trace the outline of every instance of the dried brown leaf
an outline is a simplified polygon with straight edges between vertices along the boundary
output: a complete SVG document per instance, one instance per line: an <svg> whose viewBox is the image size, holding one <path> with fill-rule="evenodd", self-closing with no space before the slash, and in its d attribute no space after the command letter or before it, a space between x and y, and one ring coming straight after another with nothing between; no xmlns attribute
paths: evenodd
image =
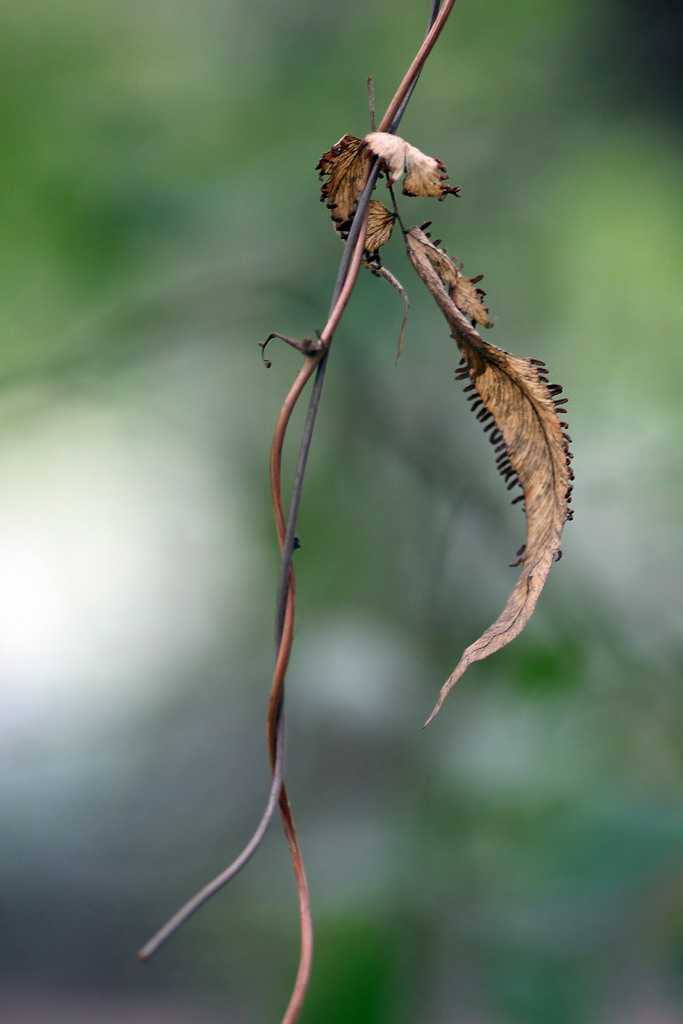
<svg viewBox="0 0 683 1024"><path fill-rule="evenodd" d="M451 297L463 314L486 328L492 327L494 322L490 317L488 308L484 304L483 300L486 293L483 289L477 287L476 280L481 279L471 279L461 274L459 267L455 267L456 273L456 282L450 290Z"/></svg>
<svg viewBox="0 0 683 1024"><path fill-rule="evenodd" d="M349 220L354 210L358 193L363 185L368 162L368 154L362 140L351 134L345 134L332 148L322 156L317 166L321 180L326 177L321 189L321 199L331 211L332 219L339 224Z"/></svg>
<svg viewBox="0 0 683 1024"><path fill-rule="evenodd" d="M381 267L381 258L378 250L386 243L391 235L396 218L395 214L390 211L380 202L376 200L370 200L368 206L368 218L363 261L365 265L374 270ZM335 229L342 239L346 241L352 226L356 211L343 223L334 223Z"/></svg>
<svg viewBox="0 0 683 1024"><path fill-rule="evenodd" d="M398 136L384 132L370 132L363 141L368 148L375 156L381 157L391 184L405 175L403 193L410 196L436 197L441 200L448 194L458 195L460 188L456 186L452 187L444 184L448 177L445 167L441 161L424 153Z"/></svg>
<svg viewBox="0 0 683 1024"><path fill-rule="evenodd" d="M494 326L487 308L483 302L485 292L476 286L481 276L471 279L462 275L462 264L457 264L448 256L446 252L430 242L428 236L418 228L412 228L412 232L420 231L427 244L423 251L423 258L428 261L436 272L450 296L464 315L486 327Z"/></svg>
<svg viewBox="0 0 683 1024"><path fill-rule="evenodd" d="M387 242L391 235L396 219L396 215L380 202L374 199L369 201L368 208L368 221L365 245L365 252L374 253Z"/></svg>
<svg viewBox="0 0 683 1024"><path fill-rule="evenodd" d="M445 316L463 359L463 365L456 376L470 381L468 388L478 419L485 423L498 456L498 465L509 489L518 483L522 489L525 506L527 533L525 544L518 554L522 570L499 618L465 651L453 672L442 688L438 701L428 721L437 713L448 693L470 664L502 648L520 633L530 618L554 560L559 556L560 539L564 523L572 517L569 505L573 478L566 425L560 418L564 410L560 387L548 383L542 361L514 356L485 341L471 325L450 294L452 283L448 257L434 246L420 228L412 228L405 233L409 258Z"/></svg>

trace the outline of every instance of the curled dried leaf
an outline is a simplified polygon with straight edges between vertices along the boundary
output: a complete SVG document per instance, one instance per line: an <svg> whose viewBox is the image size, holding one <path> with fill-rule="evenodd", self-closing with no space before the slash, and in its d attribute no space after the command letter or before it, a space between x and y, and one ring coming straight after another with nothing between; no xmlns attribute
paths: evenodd
<svg viewBox="0 0 683 1024"><path fill-rule="evenodd" d="M365 252L374 253L388 241L391 235L397 215L391 211L379 201L374 199L369 201L367 231L365 242Z"/></svg>
<svg viewBox="0 0 683 1024"><path fill-rule="evenodd" d="M374 199L369 201L365 246L364 252L368 261L374 263L378 263L378 251L390 238L396 219L396 215L380 202ZM346 242L355 216L355 210L348 219L342 223L335 223L335 228L340 237Z"/></svg>
<svg viewBox="0 0 683 1024"><path fill-rule="evenodd" d="M436 272L450 296L463 314L486 327L494 326L487 308L483 302L485 292L476 286L481 276L471 279L462 275L462 263L457 264L448 256L446 252L430 242L429 238L420 228L411 228L408 234L415 244L413 232L419 232L426 244L422 252L422 258L428 262Z"/></svg>
<svg viewBox="0 0 683 1024"><path fill-rule="evenodd" d="M403 193L410 196L436 197L441 200L448 194L458 195L461 189L457 186L448 186L444 183L448 178L445 167L441 161L424 153L398 136L384 132L370 132L363 141L368 149L376 156L381 158L391 184L405 175Z"/></svg>
<svg viewBox="0 0 683 1024"><path fill-rule="evenodd" d="M331 211L333 221L340 224L348 220L353 212L358 194L363 185L368 164L368 154L362 140L351 134L345 134L332 148L322 156L317 166L321 180L327 177L321 188L321 199Z"/></svg>
<svg viewBox="0 0 683 1024"><path fill-rule="evenodd" d="M370 200L368 206L368 217L363 261L365 265L374 270L382 266L379 250L388 240L391 235L396 218L395 214L390 211L380 202L376 200ZM352 226L356 211L343 223L335 223L335 229L342 239L346 241Z"/></svg>
<svg viewBox="0 0 683 1024"><path fill-rule="evenodd" d="M461 274L461 267L455 266L456 280L450 291L451 297L463 314L475 322L487 328L492 327L494 322L490 317L488 308L484 304L485 291L477 286L477 281L482 278L469 278Z"/></svg>
<svg viewBox="0 0 683 1024"><path fill-rule="evenodd" d="M558 556L560 539L564 523L572 517L569 505L573 476L566 425L560 418L566 399L558 398L562 388L549 384L542 361L514 356L485 341L471 325L451 295L452 284L447 255L435 247L420 228L411 228L405 235L409 258L443 313L464 360L456 376L469 380L468 391L478 418L483 422L497 453L498 466L509 489L519 483L525 505L527 533L525 544L518 553L522 570L500 616L463 654L455 669L442 688L438 701L428 721L437 713L448 693L470 664L502 648L520 633L532 614L552 564Z"/></svg>

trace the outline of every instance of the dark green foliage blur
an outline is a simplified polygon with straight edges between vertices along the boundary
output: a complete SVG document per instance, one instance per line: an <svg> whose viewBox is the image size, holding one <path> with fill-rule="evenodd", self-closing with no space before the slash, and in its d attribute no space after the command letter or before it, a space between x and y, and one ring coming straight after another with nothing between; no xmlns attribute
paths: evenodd
<svg viewBox="0 0 683 1024"><path fill-rule="evenodd" d="M304 1024L672 1024L683 1020L683 705L681 631L681 259L683 255L681 13L666 4L461 0L417 87L401 134L445 162L461 199L401 201L407 223L427 221L470 274L484 273L497 345L545 360L567 393L576 460L575 517L530 627L512 646L468 671L428 731L420 727L462 651L498 614L515 578L508 566L524 537L523 517L496 474L493 454L452 376L458 358L444 322L393 238L383 260L411 294L405 352L395 364L402 303L386 283L364 273L336 337L301 510L296 643L287 685L288 781L311 885L318 945ZM1 327L0 377L0 1015L5 1024L257 1024L280 1021L297 965L298 925L293 877L278 824L248 868L144 969L134 952L178 906L236 855L260 817L269 782L263 724L272 665L277 554L268 491L268 449L278 409L301 360L275 341L265 370L256 344L272 330L303 338L323 326L342 247L320 202L315 163L343 133L367 131L366 75L373 74L380 115L421 40L430 3L204 0L32 3L4 5L0 18ZM297 413L285 465L291 474L303 415Z"/></svg>

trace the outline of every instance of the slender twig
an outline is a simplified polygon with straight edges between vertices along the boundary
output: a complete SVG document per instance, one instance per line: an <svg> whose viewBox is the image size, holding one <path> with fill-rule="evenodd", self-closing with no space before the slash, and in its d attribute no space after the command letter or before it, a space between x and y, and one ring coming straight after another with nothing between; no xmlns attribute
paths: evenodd
<svg viewBox="0 0 683 1024"><path fill-rule="evenodd" d="M227 868L192 897L138 952L138 960L143 963L148 961L188 919L192 916L213 896L236 876L249 861L260 845L267 830L280 797L283 784L284 762L284 743L285 739L284 718L280 719L282 725L277 730L275 743L277 752L273 767L273 776L267 804L260 822L252 837L240 854Z"/></svg>
<svg viewBox="0 0 683 1024"><path fill-rule="evenodd" d="M293 1024L298 1018L308 985L312 963L313 935L308 884L286 789L283 782L280 793L279 808L295 874L299 904L301 944L297 976L282 1024ZM284 681L293 641L294 609L294 572L289 564L283 619L276 624L276 661L267 714L267 735L272 774L280 772L283 753L279 740L280 733L284 726ZM277 536L281 551L287 542L287 531L282 502L281 475L282 451L287 428L294 408L315 367L326 357L327 351L321 349L318 353L307 356L283 404L277 423L271 448L270 477Z"/></svg>
<svg viewBox="0 0 683 1024"><path fill-rule="evenodd" d="M380 171L377 159L371 168L364 188L359 199L338 272L326 325L320 335L320 344L329 349L336 329L353 290L362 261L367 223L367 208ZM284 609L300 499L307 459L324 381L327 360L325 356L320 362L301 443L287 525L287 532L282 556L277 595L276 638L281 631ZM423 66L456 0L447 0L443 9L429 29L425 41L390 104L380 124L379 130L395 132L405 111L405 106ZM432 13L433 18L439 6L435 3Z"/></svg>
<svg viewBox="0 0 683 1024"><path fill-rule="evenodd" d="M438 4L434 4L430 20L431 24L424 41L403 79L389 105L379 126L379 131L396 131L405 110L405 103L406 99L412 91L424 64L445 25L454 5L457 0L446 0L437 15Z"/></svg>
<svg viewBox="0 0 683 1024"><path fill-rule="evenodd" d="M148 961L188 919L233 878L246 865L258 848L267 830L278 802L282 800L285 734L281 695L293 634L293 582L288 616L284 615L283 630L276 647L276 665L271 695L268 718L272 781L266 808L255 832L240 854L228 867L190 899L139 951L138 958L142 963ZM280 545L284 542L285 528L280 490L280 469L282 446L286 429L294 407L320 356L313 355L307 359L294 382L281 410L273 442L273 456L271 460L271 491L280 496L276 506L280 511L276 524ZM287 643L282 641L286 633Z"/></svg>
<svg viewBox="0 0 683 1024"><path fill-rule="evenodd" d="M376 130L376 116L374 90L374 84L372 76L368 76L367 81L369 116L370 127L373 132Z"/></svg>
<svg viewBox="0 0 683 1024"><path fill-rule="evenodd" d="M395 132L403 116L414 91L416 87L425 61L442 28L439 28L436 36L420 65L410 84L406 90L405 94L399 105L390 127L386 130ZM425 44L430 31L435 24L441 4L441 0L433 0L432 8L428 22L427 31ZM450 13L450 11L456 0L452 1L443 19L442 27ZM411 73L409 68L406 78ZM403 85L402 82L399 91Z"/></svg>
<svg viewBox="0 0 683 1024"><path fill-rule="evenodd" d="M325 350L319 363L305 423L297 463L282 553L276 601L276 642L281 633L295 539L298 511L303 487L303 483L322 391L328 359L329 349L334 333L352 292L362 260L367 222L367 205L375 185L379 169L376 161L360 199L357 212L348 238L344 255L348 260L342 259L326 325L320 335L320 342ZM274 515L285 517L281 510ZM274 510L277 503L273 493Z"/></svg>
<svg viewBox="0 0 683 1024"><path fill-rule="evenodd" d="M281 559L276 608L276 643L279 639L278 668L283 645L290 651L293 625L294 582L291 564L294 549L296 525L306 466L321 398L331 343L337 326L345 309L356 281L363 255L367 226L368 204L379 173L379 161L375 161L369 172L356 209L335 284L327 323L319 337L324 353L319 361L300 447L284 541L280 539ZM301 923L301 954L295 987L282 1024L292 1024L296 1019L306 991L312 951L312 926L308 887L288 801L283 786L280 807L297 881ZM399 88L380 124L380 130L395 132L399 124L423 66L456 0L448 0L440 14L435 0L426 39ZM271 449L271 479L277 482L272 492L274 513L279 537L285 520L281 492L280 467L284 430L280 429L284 418L281 412L276 430L277 443ZM284 679L276 668L270 700L268 726L271 743L271 763L272 759L272 714L275 707L280 713L284 692ZM305 373L309 378L314 368L309 357L296 379ZM286 404L285 429L291 415L290 392Z"/></svg>
<svg viewBox="0 0 683 1024"><path fill-rule="evenodd" d="M363 257L367 227L368 205L379 174L379 160L375 160L368 172L344 249L333 291L327 320L316 345L283 339L303 351L305 360L286 398L278 417L271 450L271 489L281 560L276 602L275 631L276 660L268 705L267 726L268 749L273 779L266 808L258 827L248 844L232 864L191 899L140 951L139 958L144 961L150 958L192 914L242 869L260 844L278 804L296 878L301 924L301 951L296 981L282 1024L294 1024L300 1012L309 979L312 956L312 925L307 881L284 781L284 682L293 640L295 593L292 557L295 546L295 532L306 467L323 388L331 343L356 282ZM426 60L451 13L455 0L446 0L440 10L440 0L433 0L427 35L390 103L379 125L379 131L396 132ZM284 440L293 410L314 371L315 378L299 451L288 517L284 514L281 483L281 465Z"/></svg>
<svg viewBox="0 0 683 1024"><path fill-rule="evenodd" d="M367 208L379 171L379 161L375 161L358 203L338 272L327 322L320 336L320 342L328 348L354 286L362 259L367 219ZM287 534L282 555L278 586L276 623L283 620L287 583L293 550L300 495L326 368L326 357L319 366L302 439L287 524ZM430 52L439 36L456 0L447 0L437 15L438 5L434 3L432 13L433 20L422 45L389 105L379 127L380 131L396 131L405 110L404 101L413 87Z"/></svg>

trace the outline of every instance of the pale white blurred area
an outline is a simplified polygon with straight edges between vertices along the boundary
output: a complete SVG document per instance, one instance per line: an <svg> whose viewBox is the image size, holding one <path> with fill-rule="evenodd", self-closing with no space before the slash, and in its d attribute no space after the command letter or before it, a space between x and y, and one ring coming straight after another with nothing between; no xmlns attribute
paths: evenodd
<svg viewBox="0 0 683 1024"><path fill-rule="evenodd" d="M176 972L174 984L183 995L176 1006L159 988L168 977L168 960L145 970L135 962L135 950L196 886L202 885L249 836L268 788L260 705L245 713L245 695L256 677L265 702L268 681L259 677L259 655L249 657L252 610L265 574L265 561L239 456L220 458L212 439L217 430L235 431L235 450L240 451L239 425L246 411L243 397L225 398L225 384L208 348L199 342L190 355L172 347L136 363L135 369L15 389L4 404L0 466L0 807L6 838L0 853L5 924L0 933L11 964L0 981L0 1016L13 1024L67 1020L165 1022L183 1019L214 1022L211 996ZM229 836L211 808L224 798L231 808ZM185 862L182 884L168 883L176 865ZM157 739L150 745L138 741L151 723ZM147 890L157 894L151 914L143 909ZM271 621L263 629L270 661ZM35 992L26 986L39 964ZM263 373L256 350L251 365Z"/></svg>
<svg viewBox="0 0 683 1024"><path fill-rule="evenodd" d="M87 730L92 718L117 718L158 699L171 671L192 677L194 664L202 660L218 630L239 631L251 564L247 559L249 529L235 489L219 488L213 463L205 449L138 414L134 433L129 414L117 412L115 406L75 398L49 403L16 432L5 432L0 450L0 675L3 684L0 729L5 735L15 730Z"/></svg>

